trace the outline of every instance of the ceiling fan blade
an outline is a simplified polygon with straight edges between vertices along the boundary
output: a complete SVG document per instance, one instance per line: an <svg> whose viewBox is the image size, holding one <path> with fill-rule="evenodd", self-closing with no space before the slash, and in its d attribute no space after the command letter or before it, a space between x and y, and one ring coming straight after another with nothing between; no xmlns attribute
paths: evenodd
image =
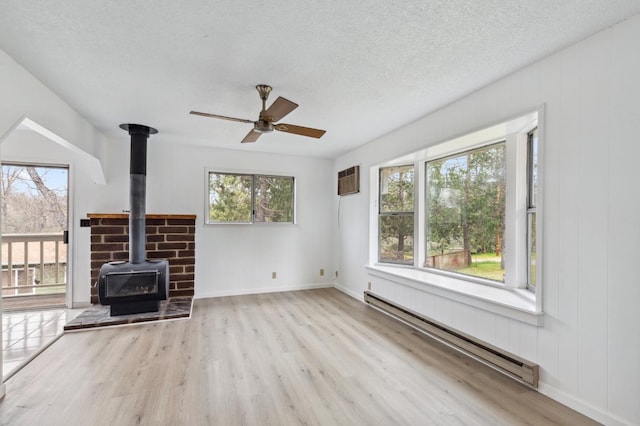
<svg viewBox="0 0 640 426"><path fill-rule="evenodd" d="M261 133L256 131L253 128L245 137L241 142L242 143L249 143L256 142L259 137L260 137Z"/></svg>
<svg viewBox="0 0 640 426"><path fill-rule="evenodd" d="M311 128L300 126L281 123L274 125L275 130L290 133L316 138L320 138L325 134L325 130Z"/></svg>
<svg viewBox="0 0 640 426"><path fill-rule="evenodd" d="M254 122L253 120L243 119L225 116L214 114L200 112L194 111L190 111L190 114L195 115L203 116L205 117L222 119L226 120L239 122L253 124Z"/></svg>
<svg viewBox="0 0 640 426"><path fill-rule="evenodd" d="M277 122L299 106L297 104L282 97L278 97L274 103L265 111L264 115L272 117L272 122Z"/></svg>

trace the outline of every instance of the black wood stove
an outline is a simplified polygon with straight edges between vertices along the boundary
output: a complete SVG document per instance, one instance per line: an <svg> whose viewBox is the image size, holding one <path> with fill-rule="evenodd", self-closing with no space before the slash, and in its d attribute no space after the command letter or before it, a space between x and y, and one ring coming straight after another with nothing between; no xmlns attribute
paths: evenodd
<svg viewBox="0 0 640 426"><path fill-rule="evenodd" d="M115 316L128 314L159 311L159 301L168 299L169 267L167 260L146 260L146 232L145 228L146 202L146 162L147 140L150 134L156 134L157 130L146 126L135 124L121 124L121 129L128 131L131 139L130 178L129 248L129 262L121 261L105 263L100 270L98 284L98 292L100 303L104 305L110 305L111 315Z"/></svg>

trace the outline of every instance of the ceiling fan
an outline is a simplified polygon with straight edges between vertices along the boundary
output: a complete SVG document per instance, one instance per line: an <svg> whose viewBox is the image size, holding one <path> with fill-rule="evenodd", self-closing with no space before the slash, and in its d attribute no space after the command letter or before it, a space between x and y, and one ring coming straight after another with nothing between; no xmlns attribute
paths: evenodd
<svg viewBox="0 0 640 426"><path fill-rule="evenodd" d="M274 130L289 133L316 138L322 137L326 131L317 129L282 123L276 123L299 106L297 104L282 97L278 97L274 103L268 108L266 108L266 102L273 87L266 85L257 85L256 88L262 101L262 109L259 115L259 119L256 121L194 111L190 111L190 114L239 122L253 124L254 128L250 131L241 142L244 143L254 142L259 138L261 134L273 132Z"/></svg>

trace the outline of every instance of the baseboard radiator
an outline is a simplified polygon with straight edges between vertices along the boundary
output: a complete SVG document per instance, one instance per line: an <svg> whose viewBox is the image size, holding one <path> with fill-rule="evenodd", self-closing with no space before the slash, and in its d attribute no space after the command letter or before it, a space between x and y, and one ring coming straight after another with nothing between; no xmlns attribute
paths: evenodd
<svg viewBox="0 0 640 426"><path fill-rule="evenodd" d="M418 330L445 343L454 348L481 361L486 364L515 379L534 388L538 388L539 366L508 352L461 332L432 320L388 300L369 291L365 291L364 298L366 303L408 324Z"/></svg>

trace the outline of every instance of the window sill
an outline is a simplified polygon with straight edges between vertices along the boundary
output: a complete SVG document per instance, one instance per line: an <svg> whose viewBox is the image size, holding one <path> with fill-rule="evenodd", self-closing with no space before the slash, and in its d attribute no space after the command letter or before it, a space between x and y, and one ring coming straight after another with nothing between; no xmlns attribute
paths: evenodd
<svg viewBox="0 0 640 426"><path fill-rule="evenodd" d="M494 287L470 282L463 279L436 274L412 268L375 265L366 266L369 275L377 277L468 305L539 327L544 326L544 313L536 310L536 303L534 294L525 289L513 289Z"/></svg>
<svg viewBox="0 0 640 426"><path fill-rule="evenodd" d="M276 226L280 227L293 226L297 225L297 223L287 222L205 222L204 225L207 226L217 227L220 226L254 226L263 227Z"/></svg>

